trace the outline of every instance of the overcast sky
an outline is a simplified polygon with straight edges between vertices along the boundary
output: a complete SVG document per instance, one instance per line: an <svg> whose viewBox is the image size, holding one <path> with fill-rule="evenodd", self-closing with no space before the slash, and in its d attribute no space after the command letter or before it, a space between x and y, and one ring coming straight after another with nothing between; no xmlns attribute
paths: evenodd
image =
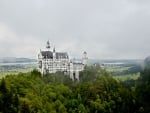
<svg viewBox="0 0 150 113"><path fill-rule="evenodd" d="M150 55L150 0L0 0L0 57L20 57L37 58L37 55L40 49L43 49L47 40L50 40L51 46L56 48L56 51L64 51L68 53L71 57L76 57L81 58L83 51L87 51L89 58L104 59L126 59L130 58L135 59L142 59L149 55Z"/></svg>

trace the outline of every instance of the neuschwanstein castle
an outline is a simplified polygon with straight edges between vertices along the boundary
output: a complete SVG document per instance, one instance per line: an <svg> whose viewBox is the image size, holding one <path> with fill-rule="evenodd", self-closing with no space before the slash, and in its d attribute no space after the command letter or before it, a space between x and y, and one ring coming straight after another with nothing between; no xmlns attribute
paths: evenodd
<svg viewBox="0 0 150 113"><path fill-rule="evenodd" d="M54 73L58 71L64 72L65 74L69 75L72 80L79 80L79 72L83 71L85 66L86 65L87 65L88 60L87 53L85 52L83 52L83 55L81 60L70 60L68 55L67 52L56 52L55 48L52 49L54 50L51 50L49 41L47 41L46 48L45 50L40 50L40 53L38 55L39 69L42 74L43 75L47 73Z"/></svg>

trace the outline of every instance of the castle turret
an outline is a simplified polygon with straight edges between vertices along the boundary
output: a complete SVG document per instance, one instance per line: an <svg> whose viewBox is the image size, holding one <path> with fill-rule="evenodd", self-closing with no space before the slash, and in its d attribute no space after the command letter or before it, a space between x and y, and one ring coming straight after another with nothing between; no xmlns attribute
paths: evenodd
<svg viewBox="0 0 150 113"><path fill-rule="evenodd" d="M82 63L85 65L87 65L88 61L87 52L85 51L83 52Z"/></svg>
<svg viewBox="0 0 150 113"><path fill-rule="evenodd" d="M46 49L49 50L50 50L50 44L49 39L46 44Z"/></svg>
<svg viewBox="0 0 150 113"><path fill-rule="evenodd" d="M56 59L56 55L55 46L53 49L53 59L55 60Z"/></svg>

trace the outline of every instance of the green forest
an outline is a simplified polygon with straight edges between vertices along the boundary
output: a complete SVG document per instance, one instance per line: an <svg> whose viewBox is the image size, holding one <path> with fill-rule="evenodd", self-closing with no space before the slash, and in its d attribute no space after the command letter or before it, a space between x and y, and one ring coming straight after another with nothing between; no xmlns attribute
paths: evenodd
<svg viewBox="0 0 150 113"><path fill-rule="evenodd" d="M73 81L67 76L60 72L53 74L47 74L43 76L36 69L30 72L24 73L20 73L16 75L8 75L3 78L1 78L0 83L0 113L149 113L150 111L150 98L149 100L150 94L150 68L143 69L140 73L140 77L136 80L129 80L123 82L115 80L110 73L103 69L99 66L87 66L84 71L80 75L80 81Z"/></svg>

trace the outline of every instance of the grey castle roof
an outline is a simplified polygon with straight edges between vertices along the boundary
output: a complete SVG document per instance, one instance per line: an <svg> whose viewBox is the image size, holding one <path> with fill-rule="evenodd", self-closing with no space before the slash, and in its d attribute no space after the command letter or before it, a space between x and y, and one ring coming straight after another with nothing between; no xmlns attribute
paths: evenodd
<svg viewBox="0 0 150 113"><path fill-rule="evenodd" d="M47 59L53 58L53 53L50 51L41 51L41 53L44 59L49 58Z"/></svg>
<svg viewBox="0 0 150 113"><path fill-rule="evenodd" d="M53 57L53 52L49 51L41 51L41 53L44 59L48 58L46 59L52 59ZM65 58L69 58L67 53L65 52L56 52L56 59Z"/></svg>
<svg viewBox="0 0 150 113"><path fill-rule="evenodd" d="M69 58L67 53L65 52L56 52L56 59L63 58Z"/></svg>

